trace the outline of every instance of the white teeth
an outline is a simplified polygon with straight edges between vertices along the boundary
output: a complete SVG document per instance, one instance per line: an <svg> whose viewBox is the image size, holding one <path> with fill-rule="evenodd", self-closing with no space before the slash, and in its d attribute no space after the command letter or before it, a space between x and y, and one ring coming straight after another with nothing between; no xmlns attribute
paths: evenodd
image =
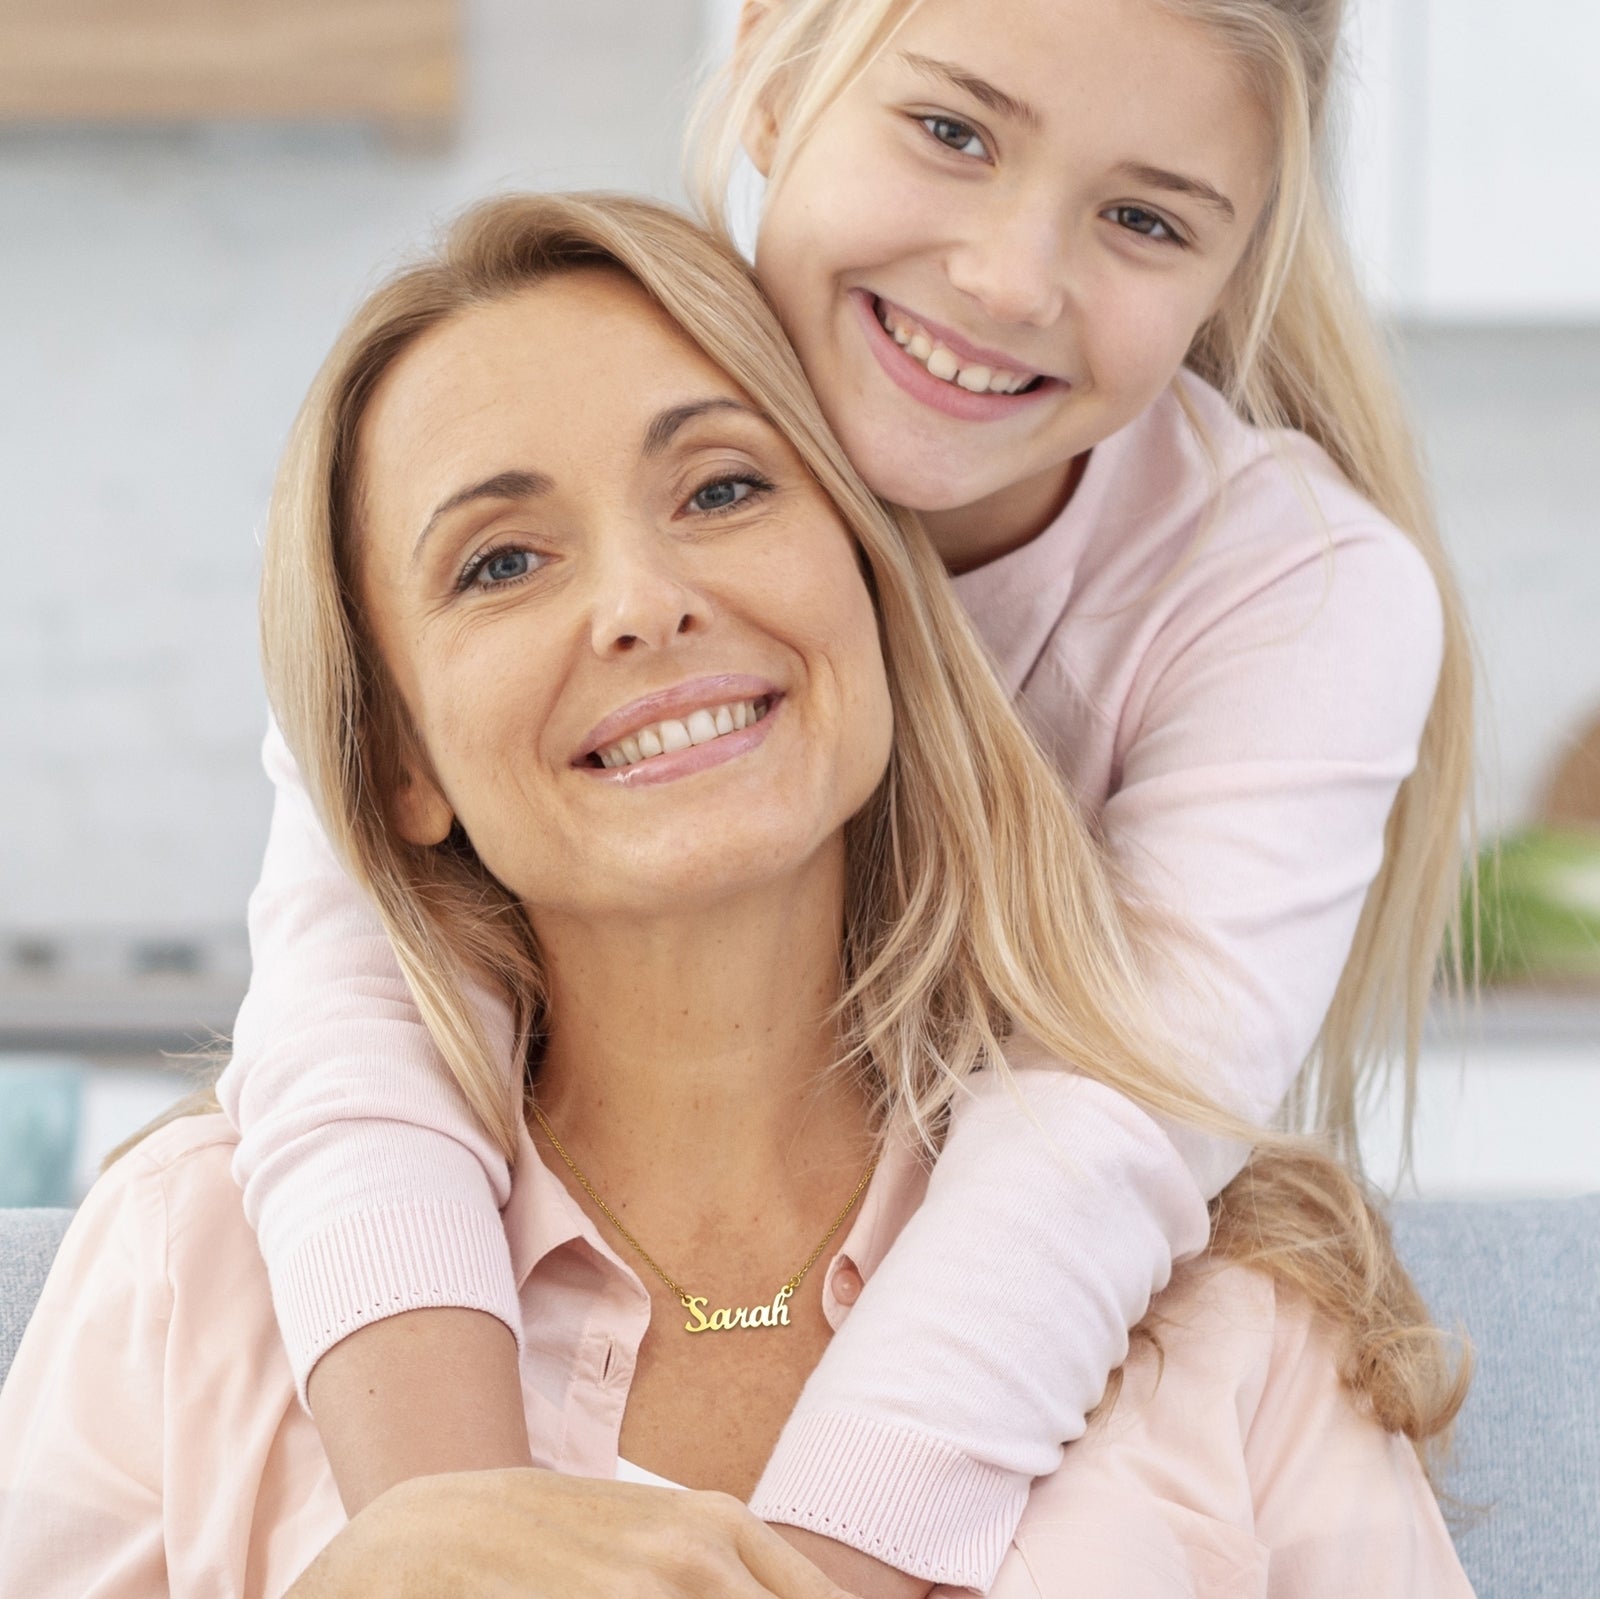
<svg viewBox="0 0 1600 1599"><path fill-rule="evenodd" d="M763 717L769 707L762 701L748 700L695 710L685 719L667 719L595 752L602 766L608 770L628 766L668 753L705 743L752 725Z"/></svg>
<svg viewBox="0 0 1600 1599"><path fill-rule="evenodd" d="M963 366L957 356L946 347L935 343L925 331L880 304L880 321L895 342L934 376L974 393L1016 394L1033 382L1033 375L979 365Z"/></svg>

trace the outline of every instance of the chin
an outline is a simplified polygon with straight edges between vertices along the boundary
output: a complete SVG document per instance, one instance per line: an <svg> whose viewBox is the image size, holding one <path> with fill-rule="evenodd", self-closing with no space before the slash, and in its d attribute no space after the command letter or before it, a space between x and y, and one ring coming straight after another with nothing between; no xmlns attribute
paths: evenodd
<svg viewBox="0 0 1600 1599"><path fill-rule="evenodd" d="M942 451L933 440L908 443L904 433L892 430L856 436L839 433L851 460L871 491L883 500L916 512L951 512L973 504L992 491L992 485L978 482L976 475L953 470L947 451Z"/></svg>

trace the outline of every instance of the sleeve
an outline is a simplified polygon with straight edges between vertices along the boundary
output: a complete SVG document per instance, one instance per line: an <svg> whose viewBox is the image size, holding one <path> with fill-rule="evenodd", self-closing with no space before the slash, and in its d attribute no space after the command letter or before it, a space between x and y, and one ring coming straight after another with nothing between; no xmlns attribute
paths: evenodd
<svg viewBox="0 0 1600 1599"><path fill-rule="evenodd" d="M39 1599L164 1599L168 1592L162 1497L163 1373L171 1305L163 1255L167 1226L160 1177L147 1173L130 1181L104 1180L93 1189L66 1234L0 1396L0 1593Z"/></svg>
<svg viewBox="0 0 1600 1599"><path fill-rule="evenodd" d="M1246 1463L1256 1508L1256 1537L1270 1552L1268 1599L1320 1599L1327 1595L1361 1595L1365 1599L1472 1599L1472 1592L1437 1503L1408 1440L1384 1431L1359 1405L1339 1379L1333 1343L1304 1307L1280 1296L1267 1381L1245 1439Z"/></svg>
<svg viewBox="0 0 1600 1599"><path fill-rule="evenodd" d="M1040 1131L1001 1093L961 1101L921 1210L901 1235L813 1374L759 1484L753 1507L763 1518L816 1530L935 1581L987 1588L1021 1517L1030 1479L1054 1469L1125 1353L1127 1333L1169 1277L1173 1261L1204 1246L1206 1205L1244 1164L1244 1147L1159 1121L1097 1084L1045 1095L1028 1072ZM1240 1115L1264 1123L1277 1111L1320 1029L1383 854L1385 824L1400 783L1411 772L1438 675L1443 636L1439 596L1423 560L1395 529L1375 519L1262 571L1259 549L1226 561L1190 590L1151 649L1129 717L1119 782L1101 817L1106 846L1142 893L1183 920L1186 940L1152 982L1158 1008L1208 1090Z"/></svg>
<svg viewBox="0 0 1600 1599"><path fill-rule="evenodd" d="M275 787L275 808L261 879L249 902L252 980L236 1024L232 1057L217 1087L222 1107L241 1136L233 1168L270 1274L274 1305L302 1399L310 1372L323 1353L362 1326L414 1308L448 1306L483 1310L498 1317L522 1340L516 1289L499 1209L509 1196L509 1169L445 1069L410 993L379 917L333 855L292 757L275 725L268 733L263 760ZM512 1059L512 1027L506 1008L486 993L477 996L487 1035Z"/></svg>
<svg viewBox="0 0 1600 1599"><path fill-rule="evenodd" d="M1284 551L1279 569L1251 582L1261 554L1254 546L1229 552L1205 583L1197 583L1148 653L1125 717L1119 780L1101 817L1107 846L1138 894L1179 919L1175 956L1152 975L1156 1005L1208 1092L1247 1120L1266 1124L1276 1115L1316 1040L1349 955L1367 894L1383 863L1386 826L1400 785L1412 772L1438 680L1444 642L1441 599L1423 557L1396 529L1375 517ZM1169 1128L1205 1193L1215 1195L1238 1172L1247 1152L1236 1145Z"/></svg>
<svg viewBox="0 0 1600 1599"><path fill-rule="evenodd" d="M1205 1199L1167 1137L1141 1109L1099 1083L1055 1069L1015 1064L1025 1110L997 1074L980 1073L958 1108L923 1203L902 1231L806 1385L751 1503L759 1517L820 1532L932 1581L986 1591L992 1585L1026 1505L1032 1479L1054 1471L1128 1349L1128 1332L1170 1277L1173 1260L1203 1248L1210 1229Z"/></svg>

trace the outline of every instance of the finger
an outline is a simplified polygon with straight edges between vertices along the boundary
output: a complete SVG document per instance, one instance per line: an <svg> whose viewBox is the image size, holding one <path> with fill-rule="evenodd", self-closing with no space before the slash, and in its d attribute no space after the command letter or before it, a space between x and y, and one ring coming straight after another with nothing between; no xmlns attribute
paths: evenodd
<svg viewBox="0 0 1600 1599"><path fill-rule="evenodd" d="M781 1599L856 1599L835 1583L811 1561L763 1523L753 1520L740 1537L739 1553L749 1571L763 1586L763 1590Z"/></svg>

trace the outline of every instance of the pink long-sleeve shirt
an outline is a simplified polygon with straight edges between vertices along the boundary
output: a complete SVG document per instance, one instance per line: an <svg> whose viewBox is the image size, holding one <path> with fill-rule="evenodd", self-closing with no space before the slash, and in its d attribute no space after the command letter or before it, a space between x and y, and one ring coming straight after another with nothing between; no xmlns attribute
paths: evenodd
<svg viewBox="0 0 1600 1599"><path fill-rule="evenodd" d="M345 1522L335 1482L278 1331L267 1276L230 1173L236 1135L222 1116L179 1120L149 1137L98 1183L71 1226L0 1398L0 1593L42 1599L268 1599L282 1594ZM1161 1359L1141 1343L1129 1359L1123 1391L1052 1473L1029 1487L1018 1527L993 1554L997 1599L1059 1599L1090 1593L1133 1599L1470 1599L1471 1591L1411 1448L1363 1414L1338 1381L1331 1339L1302 1306L1247 1269L1191 1269L1159 1299ZM651 1307L647 1289L523 1136L502 1219L518 1306L524 1403L535 1464L570 1474L620 1476L619 1430ZM854 1320L837 1287L846 1272L870 1281L923 1200L927 1173L905 1143L890 1147L823 1279L823 1311L837 1330ZM920 1507L923 1520L936 1523L945 1508L936 1498ZM835 1469L850 1474L846 1437Z"/></svg>
<svg viewBox="0 0 1600 1599"><path fill-rule="evenodd" d="M1174 391L1092 452L1074 497L1057 520L1026 546L954 581L1008 688L1131 883L1193 930L1158 982L1158 998L1199 1079L1234 1110L1264 1120L1279 1106L1318 1033L1382 855L1385 823L1399 785L1412 769L1439 670L1443 632L1437 587L1416 548L1355 492L1310 440L1251 429L1205 384L1186 373L1176 381L1210 441L1201 445ZM809 1383L752 1502L762 1517L818 1530L869 1552L915 1547L930 1575L993 1574L1037 1478L1055 1472L1152 1297L1206 1237L1205 1206L1243 1161L1238 1147L1163 1126L1122 1097L1087 1084L1070 1109L1031 1128L1003 1098L962 1101L924 1203ZM255 969L220 1094L242 1136L233 1162L264 1256L297 1383L328 1348L362 1325L419 1305L473 1306L521 1327L500 1217L510 1176L440 1064L375 914L337 864L282 740L269 734L265 760L279 792L263 873L249 910ZM504 1008L483 1000L489 1033L512 1048ZM945 1509L935 1526L920 1511L934 1497Z"/></svg>

